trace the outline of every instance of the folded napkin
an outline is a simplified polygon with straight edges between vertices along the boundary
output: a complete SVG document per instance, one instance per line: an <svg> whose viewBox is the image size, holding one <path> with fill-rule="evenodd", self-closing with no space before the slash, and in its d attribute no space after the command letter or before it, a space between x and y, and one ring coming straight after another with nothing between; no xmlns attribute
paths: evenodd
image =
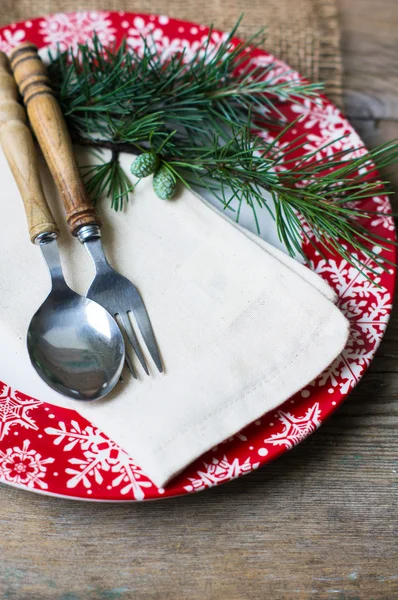
<svg viewBox="0 0 398 600"><path fill-rule="evenodd" d="M150 178L141 181L124 215L113 212L105 200L102 205L103 239L107 255L114 266L138 285L148 309L165 364L165 373L161 375L153 368L149 378L142 371L137 382L126 373L125 381L103 400L90 403L81 403L67 399L50 390L38 377L30 365L25 345L26 330L32 315L49 289L48 274L39 250L30 244L19 194L4 158L0 156L2 179L0 202L8 207L3 216L0 311L0 378L20 390L52 403L76 409L126 450L157 485L162 486L200 455L283 402L317 376L342 350L348 337L348 323L335 305L336 295L320 277L253 234L234 225L224 216L186 190L174 201L161 201L154 195ZM93 266L84 248L68 234L64 225L60 245L66 277L73 289L84 292L93 275ZM45 184L49 201L56 194L47 174ZM123 157L123 163L127 169L132 157ZM56 212L59 224L64 224L59 208Z"/></svg>

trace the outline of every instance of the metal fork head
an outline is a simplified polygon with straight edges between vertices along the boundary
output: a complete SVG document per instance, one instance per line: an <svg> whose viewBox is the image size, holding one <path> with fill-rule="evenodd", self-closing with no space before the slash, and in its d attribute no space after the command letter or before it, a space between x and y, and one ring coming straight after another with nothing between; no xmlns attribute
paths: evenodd
<svg viewBox="0 0 398 600"><path fill-rule="evenodd" d="M153 360L159 371L163 373L163 366L158 347L146 308L138 290L128 279L116 271L108 262L104 254L100 238L93 238L84 242L86 247L96 266L96 274L88 290L86 296L102 305L117 321L119 326L129 341L135 353L146 373L149 374L148 368L138 340L129 316L130 312L134 318L143 340ZM126 361L131 372L136 377L134 366L126 351Z"/></svg>

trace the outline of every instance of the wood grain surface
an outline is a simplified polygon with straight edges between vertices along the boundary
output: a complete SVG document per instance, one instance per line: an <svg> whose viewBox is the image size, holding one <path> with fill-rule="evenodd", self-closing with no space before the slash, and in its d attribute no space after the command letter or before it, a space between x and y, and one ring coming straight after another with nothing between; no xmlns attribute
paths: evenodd
<svg viewBox="0 0 398 600"><path fill-rule="evenodd" d="M59 191L66 211L66 219L74 236L83 225L101 225L94 207L87 195L79 168L73 151L71 138L61 109L52 91L45 66L38 54L36 46L29 42L25 42L14 48L10 55L10 64L28 113L29 120Z"/></svg>
<svg viewBox="0 0 398 600"><path fill-rule="evenodd" d="M58 227L51 213L44 194L39 172L37 150L34 143L32 134L26 123L27 119L25 111L18 101L18 89L10 70L7 56L0 51L0 142L19 189L24 204L30 237L32 243L41 233L59 233Z"/></svg>
<svg viewBox="0 0 398 600"><path fill-rule="evenodd" d="M398 597L398 544L397 540L398 488L398 314L395 310L383 342L367 375L336 414L306 441L278 461L228 485L188 497L159 502L130 505L103 505L56 500L0 486L0 598L39 600L172 600L308 600L393 600ZM398 3L394 0L345 0L340 2L347 113L369 145L398 136Z"/></svg>

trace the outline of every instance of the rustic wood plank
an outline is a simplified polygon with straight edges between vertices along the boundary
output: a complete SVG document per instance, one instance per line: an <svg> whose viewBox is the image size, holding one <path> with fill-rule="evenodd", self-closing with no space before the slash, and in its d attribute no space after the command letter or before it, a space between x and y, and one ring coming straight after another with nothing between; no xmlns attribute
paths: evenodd
<svg viewBox="0 0 398 600"><path fill-rule="evenodd" d="M394 454L386 431L381 432L370 420L367 432L362 424L357 427L339 413L307 442L273 465L234 483L204 494L149 505L115 506L79 504L40 497L1 488L2 502L1 579L6 585L3 597L30 598L55 598L55 590L68 590L67 598L267 598L393 598L397 592L395 541L393 526ZM20 543L18 538L27 526L30 535Z"/></svg>
<svg viewBox="0 0 398 600"><path fill-rule="evenodd" d="M344 100L346 113L349 118L376 119L391 119L396 120L398 116L398 67L397 54L398 32L398 12L395 0L382 0L376 4L373 0L346 0L340 3L341 22L343 30L342 45L344 64Z"/></svg>
<svg viewBox="0 0 398 600"><path fill-rule="evenodd" d="M361 119L351 118L350 122L368 147L371 148L391 140L398 139L398 120L384 119ZM382 179L391 183L390 190L394 192L391 198L394 213L398 214L398 184L398 169L395 165L387 169L383 169L381 173ZM398 109L397 114L398 117Z"/></svg>
<svg viewBox="0 0 398 600"><path fill-rule="evenodd" d="M130 505L105 505L78 503L39 496L0 486L0 598L50 600L154 600L182 599L231 600L303 600L358 599L391 600L398 597L397 495L398 473L397 428L398 416L398 314L395 310L385 337L368 373L343 406L312 436L294 450L272 464L228 485L200 494L168 501ZM397 136L398 107L395 97L398 79L398 4L390 0L345 0L340 3L346 76L346 101L349 114L358 118L353 123L370 146Z"/></svg>

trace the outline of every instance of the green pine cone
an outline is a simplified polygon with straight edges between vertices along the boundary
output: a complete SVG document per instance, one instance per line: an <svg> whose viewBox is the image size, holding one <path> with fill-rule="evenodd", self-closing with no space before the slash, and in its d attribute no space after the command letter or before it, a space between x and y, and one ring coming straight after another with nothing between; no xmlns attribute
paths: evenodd
<svg viewBox="0 0 398 600"><path fill-rule="evenodd" d="M158 167L159 163L158 156L153 152L145 152L137 157L132 163L130 169L131 173L135 176L139 178L143 178L148 176L154 173Z"/></svg>
<svg viewBox="0 0 398 600"><path fill-rule="evenodd" d="M166 167L163 166L158 170L154 176L153 181L153 188L156 194L160 199L167 200L171 200L175 193L177 187L177 183L175 178Z"/></svg>

